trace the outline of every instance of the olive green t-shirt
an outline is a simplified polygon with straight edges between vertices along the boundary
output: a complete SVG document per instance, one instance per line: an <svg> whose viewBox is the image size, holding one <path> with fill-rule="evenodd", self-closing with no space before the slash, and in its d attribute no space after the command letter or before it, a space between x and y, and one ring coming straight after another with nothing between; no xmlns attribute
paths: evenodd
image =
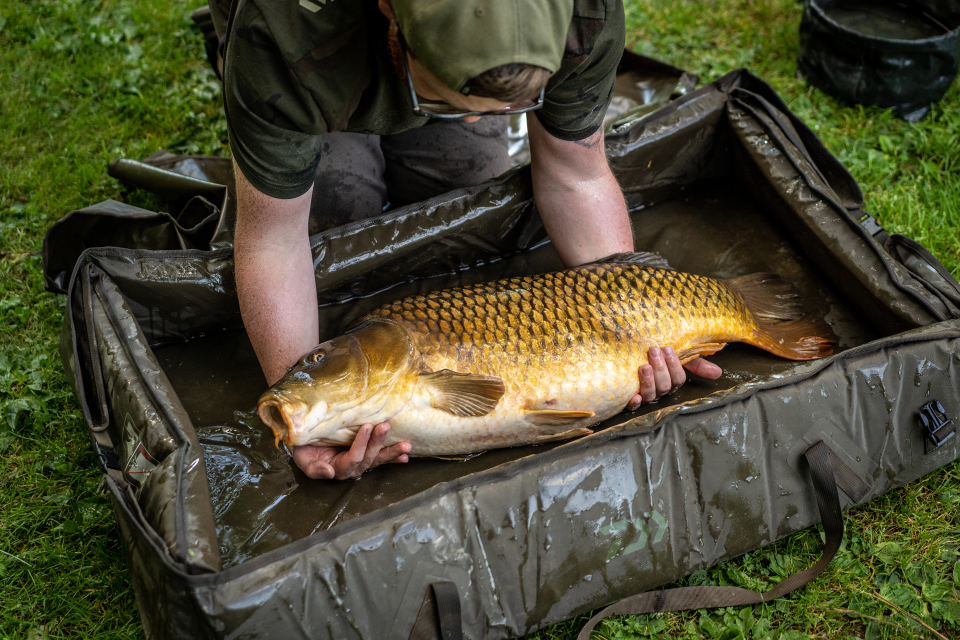
<svg viewBox="0 0 960 640"><path fill-rule="evenodd" d="M224 58L224 99L232 154L245 177L263 194L286 200L304 194L313 183L324 133L340 131L385 135L403 132L424 125L429 119L414 115L406 81L401 81L389 53L387 39L388 21L378 9L377 0L268 0L232 0L236 6L229 25ZM556 138L579 141L598 130L613 92L616 69L624 48L625 30L622 0L575 0L561 68L549 78L543 107L536 112L539 121Z"/></svg>

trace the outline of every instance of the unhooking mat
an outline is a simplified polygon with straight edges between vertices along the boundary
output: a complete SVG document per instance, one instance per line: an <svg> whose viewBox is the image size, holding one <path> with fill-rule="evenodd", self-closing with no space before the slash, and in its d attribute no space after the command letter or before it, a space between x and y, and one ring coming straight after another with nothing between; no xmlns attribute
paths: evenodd
<svg viewBox="0 0 960 640"><path fill-rule="evenodd" d="M720 381L692 381L661 403L608 420L594 435L569 443L492 451L464 463L425 460L375 469L356 482L307 481L274 445L250 409L265 385L240 323L232 272L230 189L208 180L223 161L160 155L152 162L178 171L120 162L111 171L161 190L177 215L157 214L109 202L72 214L52 228L43 247L48 287L69 295L61 350L105 471L147 636L162 638L408 638L460 632L469 639L514 637L669 582L817 523L824 513L829 545L839 544L839 509L866 502L957 458L959 437L949 438L960 404L957 392L960 286L924 248L903 236L889 236L862 208L862 195L851 177L765 83L740 69L607 136L608 158L631 208L638 247L659 252L678 268L721 278L770 269L800 288L807 313L825 317L839 339L836 356L809 363L786 362L747 346L734 344L712 358L726 370ZM560 268L532 202L528 167L521 166L495 180L312 237L322 335L328 338L374 305L416 292ZM627 601L622 610L660 610L707 602L667 591L648 601ZM740 603L760 594L737 589ZM96 248L104 237L118 246Z"/></svg>

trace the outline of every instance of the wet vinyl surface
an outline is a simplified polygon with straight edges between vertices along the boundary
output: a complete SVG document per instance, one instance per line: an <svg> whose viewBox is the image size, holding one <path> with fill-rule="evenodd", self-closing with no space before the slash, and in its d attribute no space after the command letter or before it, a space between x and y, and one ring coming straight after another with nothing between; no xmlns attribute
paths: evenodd
<svg viewBox="0 0 960 640"><path fill-rule="evenodd" d="M418 493L434 485L542 452L559 445L528 446L487 452L462 463L418 458L405 465L386 465L368 472L360 481L311 481L294 466L285 451L276 449L272 433L253 412L255 401L267 386L245 333L233 331L214 334L190 342L156 347L155 352L197 430L204 452L223 563L225 568ZM804 300L805 313L825 318L838 338L838 351L876 339L879 335L850 305L845 304L816 270L738 189L713 185L693 195L636 212L633 217L637 247L662 253L676 269L716 277L730 277L761 271L773 271L796 286ZM344 299L321 307L322 324L332 332L379 304L424 291L496 279L504 276L540 273L561 268L550 244L472 270L404 283L362 298ZM670 404L686 402L767 375L788 371L796 364L746 345L733 344L709 359L724 368L724 375L717 381L692 380L666 400L612 418L597 428L605 428Z"/></svg>
<svg viewBox="0 0 960 640"><path fill-rule="evenodd" d="M831 4L825 3L821 5L827 16L842 26L854 31L868 36L894 40L920 40L944 35L950 30L934 18L921 11L909 8L903 3L882 3L858 0L845 0Z"/></svg>
<svg viewBox="0 0 960 640"><path fill-rule="evenodd" d="M684 91L677 77L665 74L661 75L648 72L641 73L633 71L617 74L615 92L603 121L605 131L623 120L632 120L654 112L669 102L673 94Z"/></svg>
<svg viewBox="0 0 960 640"><path fill-rule="evenodd" d="M630 70L618 74L616 80L614 94L607 109L602 125L605 131L609 131L627 123L633 123L637 120L656 111L671 101L672 96L687 92L681 82L681 78L675 75L653 73L649 70L637 71ZM526 114L510 116L508 130L508 150L511 166L523 164L530 160L530 153Z"/></svg>

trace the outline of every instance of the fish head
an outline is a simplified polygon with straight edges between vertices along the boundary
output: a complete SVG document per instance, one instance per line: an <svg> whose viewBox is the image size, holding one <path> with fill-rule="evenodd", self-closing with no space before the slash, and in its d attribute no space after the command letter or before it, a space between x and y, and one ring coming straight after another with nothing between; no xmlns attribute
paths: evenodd
<svg viewBox="0 0 960 640"><path fill-rule="evenodd" d="M285 376L262 395L258 402L258 412L262 420L273 430L277 443L282 440L289 446L308 444L340 446L351 442L358 426L368 417L376 414L391 397L412 384L401 384L414 376L419 369L415 360L416 350L405 328L394 321L367 321L348 333L321 344L302 357Z"/></svg>

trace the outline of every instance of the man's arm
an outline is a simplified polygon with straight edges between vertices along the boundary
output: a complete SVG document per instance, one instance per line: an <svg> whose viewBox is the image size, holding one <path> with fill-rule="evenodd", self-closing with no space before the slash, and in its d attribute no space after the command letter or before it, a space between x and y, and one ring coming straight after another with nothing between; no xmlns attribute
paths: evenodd
<svg viewBox="0 0 960 640"><path fill-rule="evenodd" d="M235 235L235 260L237 289L243 321L268 383L272 385L285 375L287 367L319 343L316 289L308 229L309 213L313 188L298 198L286 200L269 197L251 185L234 162L237 191L237 223ZM365 470L386 462L407 462L410 447L409 443L400 443L387 448L381 448L391 427L386 422L376 426L363 424L353 445L347 450L328 447L294 447L293 456L296 463L309 477L342 479L360 476Z"/></svg>
<svg viewBox="0 0 960 640"><path fill-rule="evenodd" d="M236 282L243 321L268 383L272 385L285 375L287 367L318 343L318 328L317 299L308 229L309 209L312 197L312 188L300 197L288 200L273 198L262 193L250 184L238 166L234 164L238 202L235 241Z"/></svg>
<svg viewBox="0 0 960 640"><path fill-rule="evenodd" d="M535 115L527 114L527 120L531 151L531 169L535 199L546 229L563 262L568 266L584 264L616 253L633 251L633 234L625 202L620 188L607 163L602 130L583 140L565 141L554 137L544 129Z"/></svg>
<svg viewBox="0 0 960 640"><path fill-rule="evenodd" d="M527 119L531 150L531 170L535 200L547 231L561 258L568 267L595 261L613 253L634 251L632 230L625 202L620 188L607 163L602 129L581 141L564 141L553 136L544 129L535 115L528 114ZM662 350L655 348L648 353L649 363L640 368L640 391L627 405L632 411L642 402L652 401L685 382L686 376L673 349L668 347ZM701 377L716 379L723 373L718 366L698 357L685 365L686 369Z"/></svg>

